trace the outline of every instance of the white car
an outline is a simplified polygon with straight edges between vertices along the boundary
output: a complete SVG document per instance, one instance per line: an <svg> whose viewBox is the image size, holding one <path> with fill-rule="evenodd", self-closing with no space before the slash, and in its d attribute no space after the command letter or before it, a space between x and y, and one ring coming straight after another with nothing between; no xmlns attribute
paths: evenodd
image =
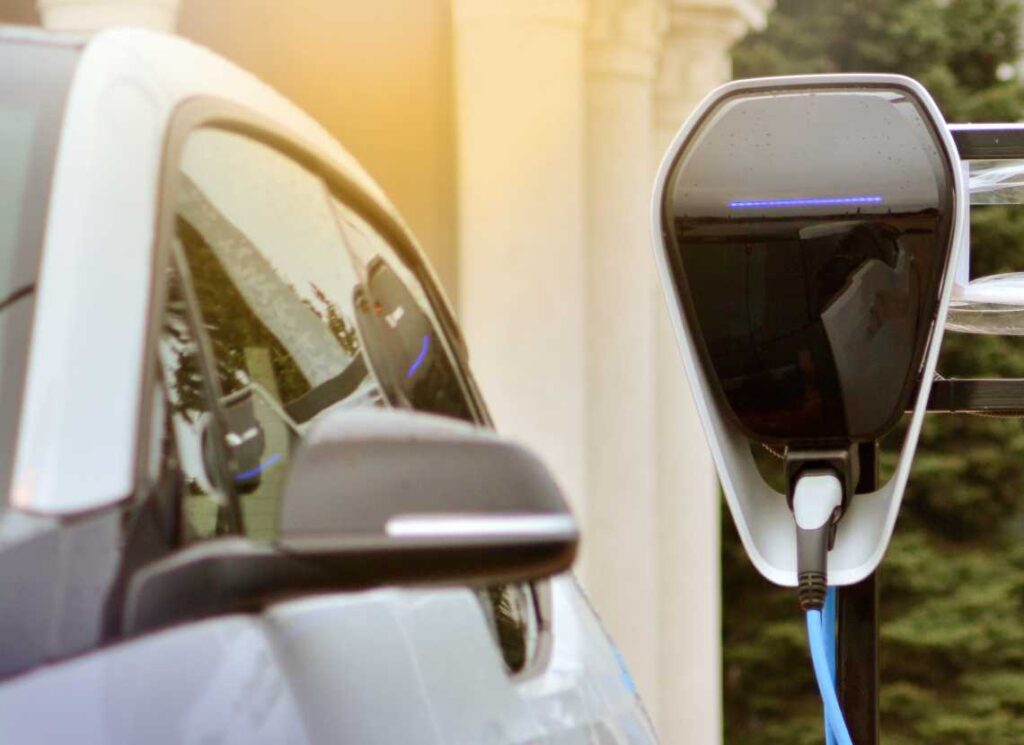
<svg viewBox="0 0 1024 745"><path fill-rule="evenodd" d="M414 240L378 187L328 133L277 93L218 56L178 38L137 30L115 30L84 38L11 27L0 32L0 471L8 481L0 495L0 733L4 743L652 743L655 737L628 673L570 573L576 527L548 473L528 451L493 434L451 312Z"/></svg>

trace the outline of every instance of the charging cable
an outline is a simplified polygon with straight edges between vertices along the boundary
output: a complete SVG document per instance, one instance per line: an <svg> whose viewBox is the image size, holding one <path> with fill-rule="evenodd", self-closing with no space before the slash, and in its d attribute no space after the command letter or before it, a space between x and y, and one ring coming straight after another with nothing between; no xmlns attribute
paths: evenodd
<svg viewBox="0 0 1024 745"><path fill-rule="evenodd" d="M838 745L852 745L852 741L840 706L830 671L824 636L824 627L821 610L811 610L806 613L806 620L813 667L817 683L825 709L826 738L833 741Z"/></svg>
<svg viewBox="0 0 1024 745"><path fill-rule="evenodd" d="M827 584L827 556L836 520L841 511L843 492L842 483L836 473L830 469L804 471L800 474L794 489L792 506L797 528L797 567L800 604L805 613L813 669L825 709L826 737L834 736L836 745L853 745L836 693L834 679L834 662L830 665L830 656L826 643L826 633L834 637L834 614L828 629L821 615L830 591Z"/></svg>
<svg viewBox="0 0 1024 745"><path fill-rule="evenodd" d="M829 672L829 679L834 687L836 683L836 616L837 594L835 586L830 586L827 592L823 615L823 631L825 643L826 656ZM827 711L824 711L824 727L826 738L826 745L838 745L831 727Z"/></svg>

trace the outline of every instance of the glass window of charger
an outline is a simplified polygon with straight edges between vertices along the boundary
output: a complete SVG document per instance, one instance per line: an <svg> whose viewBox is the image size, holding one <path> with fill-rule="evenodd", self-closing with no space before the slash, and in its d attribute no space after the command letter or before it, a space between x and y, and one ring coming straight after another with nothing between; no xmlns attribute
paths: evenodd
<svg viewBox="0 0 1024 745"><path fill-rule="evenodd" d="M728 97L708 112L683 146L671 171L662 215L676 294L685 311L703 367L730 415L751 440L786 446L817 447L877 439L893 427L910 404L937 309L951 244L954 209L951 167L931 117L911 92L889 86L857 89L767 90Z"/></svg>

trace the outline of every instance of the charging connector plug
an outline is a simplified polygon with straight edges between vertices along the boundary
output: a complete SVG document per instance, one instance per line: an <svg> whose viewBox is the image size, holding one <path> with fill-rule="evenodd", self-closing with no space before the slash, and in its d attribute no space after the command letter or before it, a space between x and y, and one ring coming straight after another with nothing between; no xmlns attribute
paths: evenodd
<svg viewBox="0 0 1024 745"><path fill-rule="evenodd" d="M840 514L843 501L843 483L837 473L830 469L807 469L800 473L793 492L792 506L797 528L797 570L799 586L798 592L801 608L805 611L823 609L827 592L827 556L834 534L835 524Z"/></svg>

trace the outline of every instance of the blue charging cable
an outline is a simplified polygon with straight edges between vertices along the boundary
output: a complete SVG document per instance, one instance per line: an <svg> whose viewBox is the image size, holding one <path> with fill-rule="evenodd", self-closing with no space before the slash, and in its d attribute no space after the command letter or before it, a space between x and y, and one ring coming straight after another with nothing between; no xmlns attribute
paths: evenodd
<svg viewBox="0 0 1024 745"><path fill-rule="evenodd" d="M830 467L804 469L799 473L793 486L791 503L796 525L798 594L801 607L805 612L809 643L815 676L825 709L826 745L853 745L836 693L835 644L836 597L834 588L828 587L827 576L828 555L835 532L836 524L842 513L844 486L839 473Z"/></svg>
<svg viewBox="0 0 1024 745"><path fill-rule="evenodd" d="M836 621L837 595L835 587L828 587L823 613L823 632L830 679L834 688L836 682L836 662L837 658L836 649ZM826 745L837 745L836 739L831 727L826 713L824 719L824 727L826 738Z"/></svg>
<svg viewBox="0 0 1024 745"><path fill-rule="evenodd" d="M824 620L822 610L807 610L806 617L809 644L815 676L825 709L825 720L826 742L830 745L853 745L852 741L841 710L835 688L835 591L831 587L826 599Z"/></svg>
<svg viewBox="0 0 1024 745"><path fill-rule="evenodd" d="M836 592L827 582L828 554L835 534L836 524L842 513L844 486L839 473L830 467L804 469L799 473L793 486L791 503L796 525L798 595L801 607L805 611L809 643L814 672L823 703L827 745L853 745L836 693L836 656L835 647L836 613Z"/></svg>

